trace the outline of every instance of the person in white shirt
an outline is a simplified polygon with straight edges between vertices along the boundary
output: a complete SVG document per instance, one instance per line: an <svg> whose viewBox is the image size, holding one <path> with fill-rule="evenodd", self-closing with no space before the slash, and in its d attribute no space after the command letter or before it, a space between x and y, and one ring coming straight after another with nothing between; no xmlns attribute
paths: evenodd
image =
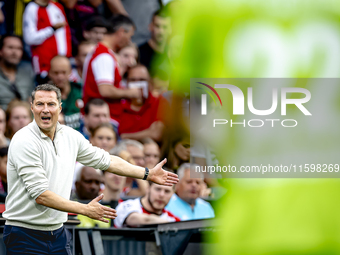
<svg viewBox="0 0 340 255"><path fill-rule="evenodd" d="M61 110L61 92L55 85L45 84L36 87L32 94L31 108L35 120L17 132L14 136L9 147L7 176L8 186L8 195L6 201L6 211L2 214L6 220L4 231L4 242L6 246L7 254L24 254L29 252L33 254L70 254L69 235L63 227L63 223L67 220L67 212L85 215L90 218L106 222L110 219L114 219L117 215L115 210L97 203L104 197L102 194L87 204L83 204L69 200L70 196L75 165L76 161L88 166L102 170L106 170L113 173L151 181L168 186L175 184L178 180L176 175L161 169L166 161L165 159L152 169L144 168L132 165L118 157L110 155L103 150L93 146L78 132L71 128L58 123L58 117Z"/></svg>

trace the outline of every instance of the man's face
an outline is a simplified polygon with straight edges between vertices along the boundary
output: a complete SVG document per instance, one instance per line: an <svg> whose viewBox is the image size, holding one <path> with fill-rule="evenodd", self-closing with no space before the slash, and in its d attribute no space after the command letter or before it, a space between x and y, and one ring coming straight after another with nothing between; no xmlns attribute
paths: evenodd
<svg viewBox="0 0 340 255"><path fill-rule="evenodd" d="M156 144L151 143L149 144L145 144L144 147L145 162L145 166L151 168L155 167L156 165L160 160L160 150L158 145Z"/></svg>
<svg viewBox="0 0 340 255"><path fill-rule="evenodd" d="M87 54L93 50L95 46L95 44L80 44L78 48L78 55L76 56L76 60L78 68L83 69L83 67Z"/></svg>
<svg viewBox="0 0 340 255"><path fill-rule="evenodd" d="M3 156L5 157L0 157L0 174L1 180L5 181L7 184L7 155Z"/></svg>
<svg viewBox="0 0 340 255"><path fill-rule="evenodd" d="M156 43L160 44L167 40L171 32L171 28L170 18L163 18L159 16L155 16L153 19L152 23L150 25L150 29L152 38Z"/></svg>
<svg viewBox="0 0 340 255"><path fill-rule="evenodd" d="M95 198L99 195L100 187L101 182L102 184L102 176L100 176L94 168L89 167L85 166L81 171L82 171L80 180L76 182L76 189L78 197L83 200L91 200Z"/></svg>
<svg viewBox="0 0 340 255"><path fill-rule="evenodd" d="M65 58L54 58L56 59L52 59L50 68L49 75L50 78L53 83L54 84L61 89L64 89L69 83L69 77L71 73L71 66L69 60Z"/></svg>
<svg viewBox="0 0 340 255"><path fill-rule="evenodd" d="M8 37L4 40L4 44L3 47L0 52L0 57L7 63L14 66L18 65L21 60L23 53L23 47L22 43L19 38L13 37Z"/></svg>
<svg viewBox="0 0 340 255"><path fill-rule="evenodd" d="M2 109L0 109L0 134L4 134L6 127L6 115L4 110Z"/></svg>
<svg viewBox="0 0 340 255"><path fill-rule="evenodd" d="M142 150L137 147L129 145L127 146L127 150L131 155L137 166L145 167L144 154Z"/></svg>
<svg viewBox="0 0 340 255"><path fill-rule="evenodd" d="M156 210L161 210L165 208L165 207L168 203L171 197L174 192L173 187L166 186L155 184L153 182L149 188L148 196L148 200L152 208Z"/></svg>
<svg viewBox="0 0 340 255"><path fill-rule="evenodd" d="M35 121L42 131L46 134L53 134L55 130L60 112L61 112L61 105L58 101L56 92L52 91L36 91L35 98L31 105L31 109L33 113Z"/></svg>
<svg viewBox="0 0 340 255"><path fill-rule="evenodd" d="M184 172L184 176L182 178L176 186L176 192L180 198L189 203L189 204L193 204L195 200L199 197L201 191L202 185L203 180L200 178L190 178L190 169L186 169Z"/></svg>
<svg viewBox="0 0 340 255"><path fill-rule="evenodd" d="M132 69L128 71L127 81L129 87L129 82L133 82L142 81L149 82L149 74L147 68L143 66L137 66L139 67L132 68ZM131 101L133 105L143 105L144 101L144 98L139 98L137 99L132 99ZM148 90L150 90L149 85L148 83Z"/></svg>
<svg viewBox="0 0 340 255"><path fill-rule="evenodd" d="M93 43L96 44L101 41L102 41L103 38L105 33L107 32L107 29L104 27L95 27L88 31L84 31L84 38L88 41Z"/></svg>
<svg viewBox="0 0 340 255"><path fill-rule="evenodd" d="M104 176L105 187L109 188L110 190L115 191L120 193L123 189L125 184L126 178L125 176L121 176L105 171Z"/></svg>
<svg viewBox="0 0 340 255"><path fill-rule="evenodd" d="M85 124L88 129L93 129L99 126L100 124L105 123L109 123L110 121L110 113L108 105L105 105L107 104L101 106L95 105L90 105L89 110L89 114L84 116L84 118Z"/></svg>
<svg viewBox="0 0 340 255"><path fill-rule="evenodd" d="M18 106L14 108L13 108L11 112L11 116L8 122L8 124L11 128L13 132L14 133L15 133L22 128L29 124L31 121L30 113L26 107L22 106Z"/></svg>
<svg viewBox="0 0 340 255"><path fill-rule="evenodd" d="M134 34L134 28L131 26L127 27L123 26L125 27L120 27L117 31L118 43L118 49L121 49L125 47L131 43L131 38Z"/></svg>
<svg viewBox="0 0 340 255"><path fill-rule="evenodd" d="M127 80L128 82L143 81L149 81L149 74L147 68L143 66L139 66L132 69L128 72Z"/></svg>
<svg viewBox="0 0 340 255"><path fill-rule="evenodd" d="M103 149L109 152L116 144L116 136L113 130L107 127L101 127L95 132L94 136L90 138L90 140L93 145Z"/></svg>

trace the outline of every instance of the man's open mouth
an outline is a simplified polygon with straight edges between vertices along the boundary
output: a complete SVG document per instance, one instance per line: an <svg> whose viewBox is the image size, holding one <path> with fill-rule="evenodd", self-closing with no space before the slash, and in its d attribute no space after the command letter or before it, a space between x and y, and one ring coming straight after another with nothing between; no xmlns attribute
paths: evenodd
<svg viewBox="0 0 340 255"><path fill-rule="evenodd" d="M42 117L42 120L50 120L52 118L50 117Z"/></svg>

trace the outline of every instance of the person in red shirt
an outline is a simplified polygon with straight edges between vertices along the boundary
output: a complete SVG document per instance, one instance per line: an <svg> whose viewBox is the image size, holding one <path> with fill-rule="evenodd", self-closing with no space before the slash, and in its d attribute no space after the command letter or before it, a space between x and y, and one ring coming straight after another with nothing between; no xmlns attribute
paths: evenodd
<svg viewBox="0 0 340 255"><path fill-rule="evenodd" d="M102 42L98 43L94 51L88 55L85 61L83 77L84 82L83 95L83 100L85 105L91 98L101 98L109 104L111 118L118 124L121 111L121 105L120 100L123 98L141 98L141 93L139 89L124 89L120 88L121 77L119 72L117 59L114 52L116 52L127 45L131 42L131 37L134 32L134 25L130 18L122 15L116 15L111 19L107 28L107 33L105 34Z"/></svg>
<svg viewBox="0 0 340 255"><path fill-rule="evenodd" d="M69 57L72 55L71 34L64 10L61 4L47 0L36 0L29 3L26 8L23 17L23 35L25 43L31 46L32 54L32 59L34 70L37 75L37 80L39 83L46 82L47 76L50 66L50 62L52 58L58 55Z"/></svg>
<svg viewBox="0 0 340 255"><path fill-rule="evenodd" d="M127 100L122 103L122 112L120 117L121 121L118 130L122 139L130 139L141 140L148 137L156 141L161 141L166 120L165 119L166 112L168 108L168 104L165 98L161 96L157 98L150 93L150 86L149 82L150 78L147 68L144 66L139 64L129 69L127 76L127 83L128 87L138 87L143 93L143 97L140 99Z"/></svg>

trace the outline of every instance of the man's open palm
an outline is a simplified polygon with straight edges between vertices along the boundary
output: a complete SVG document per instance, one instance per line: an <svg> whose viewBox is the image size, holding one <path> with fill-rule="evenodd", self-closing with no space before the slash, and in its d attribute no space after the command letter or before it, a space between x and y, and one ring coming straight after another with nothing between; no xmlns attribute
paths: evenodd
<svg viewBox="0 0 340 255"><path fill-rule="evenodd" d="M154 168L150 169L150 172L148 177L147 180L149 180L153 182L158 184L167 186L171 186L177 183L178 183L179 179L178 180L178 175L164 170L162 169L163 165L168 161L165 159L164 160L157 164Z"/></svg>

